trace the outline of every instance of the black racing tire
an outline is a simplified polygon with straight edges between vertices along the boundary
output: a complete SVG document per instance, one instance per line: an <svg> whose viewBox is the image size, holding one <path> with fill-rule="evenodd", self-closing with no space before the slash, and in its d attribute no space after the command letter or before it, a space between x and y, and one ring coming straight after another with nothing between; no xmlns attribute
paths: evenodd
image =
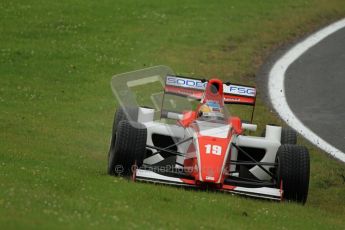
<svg viewBox="0 0 345 230"><path fill-rule="evenodd" d="M290 144L295 145L297 144L297 135L296 131L292 129L287 127L283 127L282 129L281 138L281 143L282 145L286 144Z"/></svg>
<svg viewBox="0 0 345 230"><path fill-rule="evenodd" d="M296 131L288 127L282 127L281 138L281 143L282 145L287 144L291 144L296 145L297 143L297 135ZM266 133L266 129L265 128L261 134L261 137L265 137Z"/></svg>
<svg viewBox="0 0 345 230"><path fill-rule="evenodd" d="M116 111L114 117L112 130L112 134L116 134L116 130L118 125L120 121L124 120L133 121L137 121L138 117L138 107L125 107L119 106Z"/></svg>
<svg viewBox="0 0 345 230"><path fill-rule="evenodd" d="M310 161L308 149L303 146L301 146L286 144L288 145L281 145L278 150L276 158L277 168L277 181L278 187L282 187L283 191L283 197L285 200L297 202L303 204L306 202L308 194L309 183L310 173Z"/></svg>
<svg viewBox="0 0 345 230"><path fill-rule="evenodd" d="M108 159L111 151L114 151L116 137L116 133L119 122L125 120L133 121L137 121L138 117L138 108L136 107L125 107L119 106L116 111L114 115L112 130L110 145L108 153Z"/></svg>
<svg viewBox="0 0 345 230"><path fill-rule="evenodd" d="M146 151L147 130L145 126L137 122L124 120L118 123L115 143L114 148L109 151L108 166L108 174L113 175L120 175L127 176L131 175L132 171L132 166L135 165L138 167L142 166Z"/></svg>

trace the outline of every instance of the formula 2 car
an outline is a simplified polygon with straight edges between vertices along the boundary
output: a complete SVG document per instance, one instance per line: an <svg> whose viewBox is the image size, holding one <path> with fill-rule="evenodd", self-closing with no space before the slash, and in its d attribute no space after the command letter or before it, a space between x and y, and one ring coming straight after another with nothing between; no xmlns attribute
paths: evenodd
<svg viewBox="0 0 345 230"><path fill-rule="evenodd" d="M108 174L113 175L120 175L129 177L136 181L141 181L221 191L274 200L287 200L305 203L307 199L309 180L309 153L305 147L296 145L296 134L293 130L273 125L266 125L265 131L262 136L249 136L250 132L256 131L258 125L252 124L256 95L256 88L222 81L216 78L207 80L174 75L170 68L163 66L159 66L114 76L111 85L119 103L114 119L111 142L108 157ZM231 106L236 104L253 107L250 122L241 120L238 116L231 115ZM143 95L147 92L151 93L147 101ZM163 87L163 92L158 91L159 86ZM146 106L139 105L142 101Z"/></svg>

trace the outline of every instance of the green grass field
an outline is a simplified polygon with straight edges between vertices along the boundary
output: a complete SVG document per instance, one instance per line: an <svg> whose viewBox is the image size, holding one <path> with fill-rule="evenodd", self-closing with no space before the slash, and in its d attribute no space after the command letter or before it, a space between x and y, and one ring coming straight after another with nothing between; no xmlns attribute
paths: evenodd
<svg viewBox="0 0 345 230"><path fill-rule="evenodd" d="M289 203L277 203L217 193L190 191L171 187L129 182L106 174L107 154L113 115L116 104L110 88L111 75L160 64L168 65L180 74L209 77L214 75L240 83L254 84L256 71L265 58L276 48L337 19L345 16L345 1L339 0L196 1L149 0L143 1L75 0L69 1L16 0L0 1L0 229L24 228L30 229L80 228L181 229L187 228L214 229L345 229L345 166L308 144L311 154L311 180L309 198L305 206ZM259 99L255 120L260 126L260 132L266 123L281 123Z"/></svg>

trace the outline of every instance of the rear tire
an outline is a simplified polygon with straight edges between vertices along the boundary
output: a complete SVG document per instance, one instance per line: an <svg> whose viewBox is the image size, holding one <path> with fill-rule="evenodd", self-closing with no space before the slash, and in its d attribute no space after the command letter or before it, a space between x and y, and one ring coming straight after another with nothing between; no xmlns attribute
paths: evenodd
<svg viewBox="0 0 345 230"><path fill-rule="evenodd" d="M296 131L290 128L284 127L282 128L281 139L281 143L282 145L286 144L290 144L295 145L297 144L297 135Z"/></svg>
<svg viewBox="0 0 345 230"><path fill-rule="evenodd" d="M278 164L277 169L277 181L280 187L281 185L284 192L283 193L283 198L289 201L293 201L304 204L306 202L308 194L310 171L310 164L309 153L307 149L302 146L293 145L287 144L289 145L281 145L278 150L276 160Z"/></svg>
<svg viewBox="0 0 345 230"><path fill-rule="evenodd" d="M114 148L109 151L108 166L108 173L111 175L122 175L127 176L131 175L132 170L132 166L135 165L138 167L142 166L145 155L146 149L147 130L145 126L137 122L123 120L118 123Z"/></svg>

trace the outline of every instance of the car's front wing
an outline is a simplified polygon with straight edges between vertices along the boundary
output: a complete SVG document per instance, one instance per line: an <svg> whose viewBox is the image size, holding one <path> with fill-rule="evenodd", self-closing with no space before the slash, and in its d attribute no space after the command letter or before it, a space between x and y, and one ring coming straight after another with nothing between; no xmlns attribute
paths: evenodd
<svg viewBox="0 0 345 230"><path fill-rule="evenodd" d="M133 177L135 181L143 181L155 183L167 184L171 185L189 187L196 188L200 188L200 186L196 184L195 180L181 178L173 177L162 175L152 171L148 170L141 169L137 169ZM217 190L227 192L249 196L254 197L275 200L282 200L282 196L283 192L281 189L266 187L260 187L254 188L235 186L224 184L221 188Z"/></svg>

